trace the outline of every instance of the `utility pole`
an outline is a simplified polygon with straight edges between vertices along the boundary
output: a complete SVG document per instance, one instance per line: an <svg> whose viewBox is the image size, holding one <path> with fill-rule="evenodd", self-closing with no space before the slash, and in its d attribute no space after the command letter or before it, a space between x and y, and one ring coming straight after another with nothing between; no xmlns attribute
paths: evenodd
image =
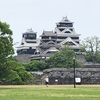
<svg viewBox="0 0 100 100"><path fill-rule="evenodd" d="M74 66L74 88L76 88L75 77L75 57L73 58Z"/></svg>

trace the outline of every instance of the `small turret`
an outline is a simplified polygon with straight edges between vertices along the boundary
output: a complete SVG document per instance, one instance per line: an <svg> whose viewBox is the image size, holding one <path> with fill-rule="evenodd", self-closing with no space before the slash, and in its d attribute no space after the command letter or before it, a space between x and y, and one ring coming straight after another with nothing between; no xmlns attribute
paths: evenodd
<svg viewBox="0 0 100 100"><path fill-rule="evenodd" d="M17 52L18 56L20 54L34 54L34 52L36 49L36 48L39 44L39 40L37 39L37 35L35 31L34 33L32 29L27 29L27 31L26 32L22 34L22 40L20 46L17 47Z"/></svg>

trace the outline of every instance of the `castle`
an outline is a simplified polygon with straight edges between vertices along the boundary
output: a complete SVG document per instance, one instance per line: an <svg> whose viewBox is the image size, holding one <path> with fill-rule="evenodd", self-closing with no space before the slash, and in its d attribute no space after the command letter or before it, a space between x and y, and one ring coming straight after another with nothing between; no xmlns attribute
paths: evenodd
<svg viewBox="0 0 100 100"><path fill-rule="evenodd" d="M53 54L58 51L66 45L69 45L71 49L72 49L76 52L79 52L80 46L79 47L80 41L79 36L81 35L76 33L74 28L73 26L73 22L70 21L67 17L68 16L64 17L63 17L61 21L57 23L56 22L56 26L54 30L55 31L43 31L43 32L39 39L37 37L37 33L32 30L33 29L29 29L24 33L22 35L22 39L21 43L17 48L17 52L18 56L21 56L18 58L17 56L18 60L22 60L20 58L21 57L23 58L26 54L28 57L28 59L33 60L40 60L48 58Z"/></svg>
<svg viewBox="0 0 100 100"><path fill-rule="evenodd" d="M73 68L68 69L66 68L56 68L46 69L42 72L41 76L39 73L40 80L39 81L35 81L40 84L45 84L41 81L43 81L43 77L45 77L45 75L49 76L49 80L50 80L49 84L73 84L75 79L82 80L79 82L76 81L76 83L81 84L100 84L100 64L97 64L87 63L82 53L80 51L79 53L80 47L80 40L79 38L80 34L77 34L73 26L73 22L69 21L66 15L66 17L63 17L61 21L57 23L56 22L56 26L54 30L55 31L43 31L43 32L40 36L40 38L37 38L37 33L32 30L33 29L29 29L24 33L22 35L22 39L21 43L17 48L17 53L16 60L18 60L20 62L29 62L32 60L43 60L48 58L53 54L56 52L58 52L62 48L67 45L76 52L76 60L83 62L83 68L76 68L75 71L74 75L73 73ZM37 73L33 72L32 74L38 75ZM40 83L38 82L40 81ZM41 79L42 77L42 80Z"/></svg>

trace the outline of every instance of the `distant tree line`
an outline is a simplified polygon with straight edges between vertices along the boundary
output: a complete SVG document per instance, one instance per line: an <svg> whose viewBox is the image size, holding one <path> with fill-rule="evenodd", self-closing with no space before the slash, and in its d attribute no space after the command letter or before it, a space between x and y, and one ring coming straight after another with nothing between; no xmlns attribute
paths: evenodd
<svg viewBox="0 0 100 100"><path fill-rule="evenodd" d="M81 45L82 49L80 50L83 50L85 53L85 55L84 55L87 61L87 62L100 63L100 38L96 36L91 37L93 36L89 37L88 37L83 40L85 41L82 41Z"/></svg>

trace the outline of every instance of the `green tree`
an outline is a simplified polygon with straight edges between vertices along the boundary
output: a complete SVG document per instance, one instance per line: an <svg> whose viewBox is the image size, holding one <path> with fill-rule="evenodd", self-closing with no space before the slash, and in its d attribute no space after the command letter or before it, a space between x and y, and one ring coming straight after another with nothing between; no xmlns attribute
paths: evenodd
<svg viewBox="0 0 100 100"><path fill-rule="evenodd" d="M33 59L30 63L26 64L24 64L25 67L27 71L40 71L44 69L45 69L45 62L34 60Z"/></svg>
<svg viewBox="0 0 100 100"><path fill-rule="evenodd" d="M8 83L15 84L29 84L33 81L33 77L31 73L27 71L26 70L24 66L22 66L24 65L16 61L12 60L8 60L7 63L9 70L9 72L7 76L6 75L6 80L10 82Z"/></svg>
<svg viewBox="0 0 100 100"><path fill-rule="evenodd" d="M5 80L5 78L9 72L9 67L7 65L7 58L8 60L10 56L11 57L14 53L13 45L12 32L9 25L7 23L3 22L0 21L0 81Z"/></svg>
<svg viewBox="0 0 100 100"><path fill-rule="evenodd" d="M46 68L69 68L73 67L73 57L75 57L75 52L69 48L67 47L68 48L64 48L60 51L56 53L52 56L49 58L51 59L47 59L46 62ZM77 67L80 67L81 63L80 65L76 60L76 63Z"/></svg>
<svg viewBox="0 0 100 100"><path fill-rule="evenodd" d="M85 41L82 41L82 45L85 49L86 53L85 56L87 61L95 63L96 62L100 62L100 41L99 37L95 36L91 37L87 37L86 39L83 40Z"/></svg>
<svg viewBox="0 0 100 100"><path fill-rule="evenodd" d="M13 44L13 40L11 36L12 36L12 32L11 29L10 29L8 24L6 23L4 23L0 21L0 62L4 62L7 58L13 54L14 54Z"/></svg>

